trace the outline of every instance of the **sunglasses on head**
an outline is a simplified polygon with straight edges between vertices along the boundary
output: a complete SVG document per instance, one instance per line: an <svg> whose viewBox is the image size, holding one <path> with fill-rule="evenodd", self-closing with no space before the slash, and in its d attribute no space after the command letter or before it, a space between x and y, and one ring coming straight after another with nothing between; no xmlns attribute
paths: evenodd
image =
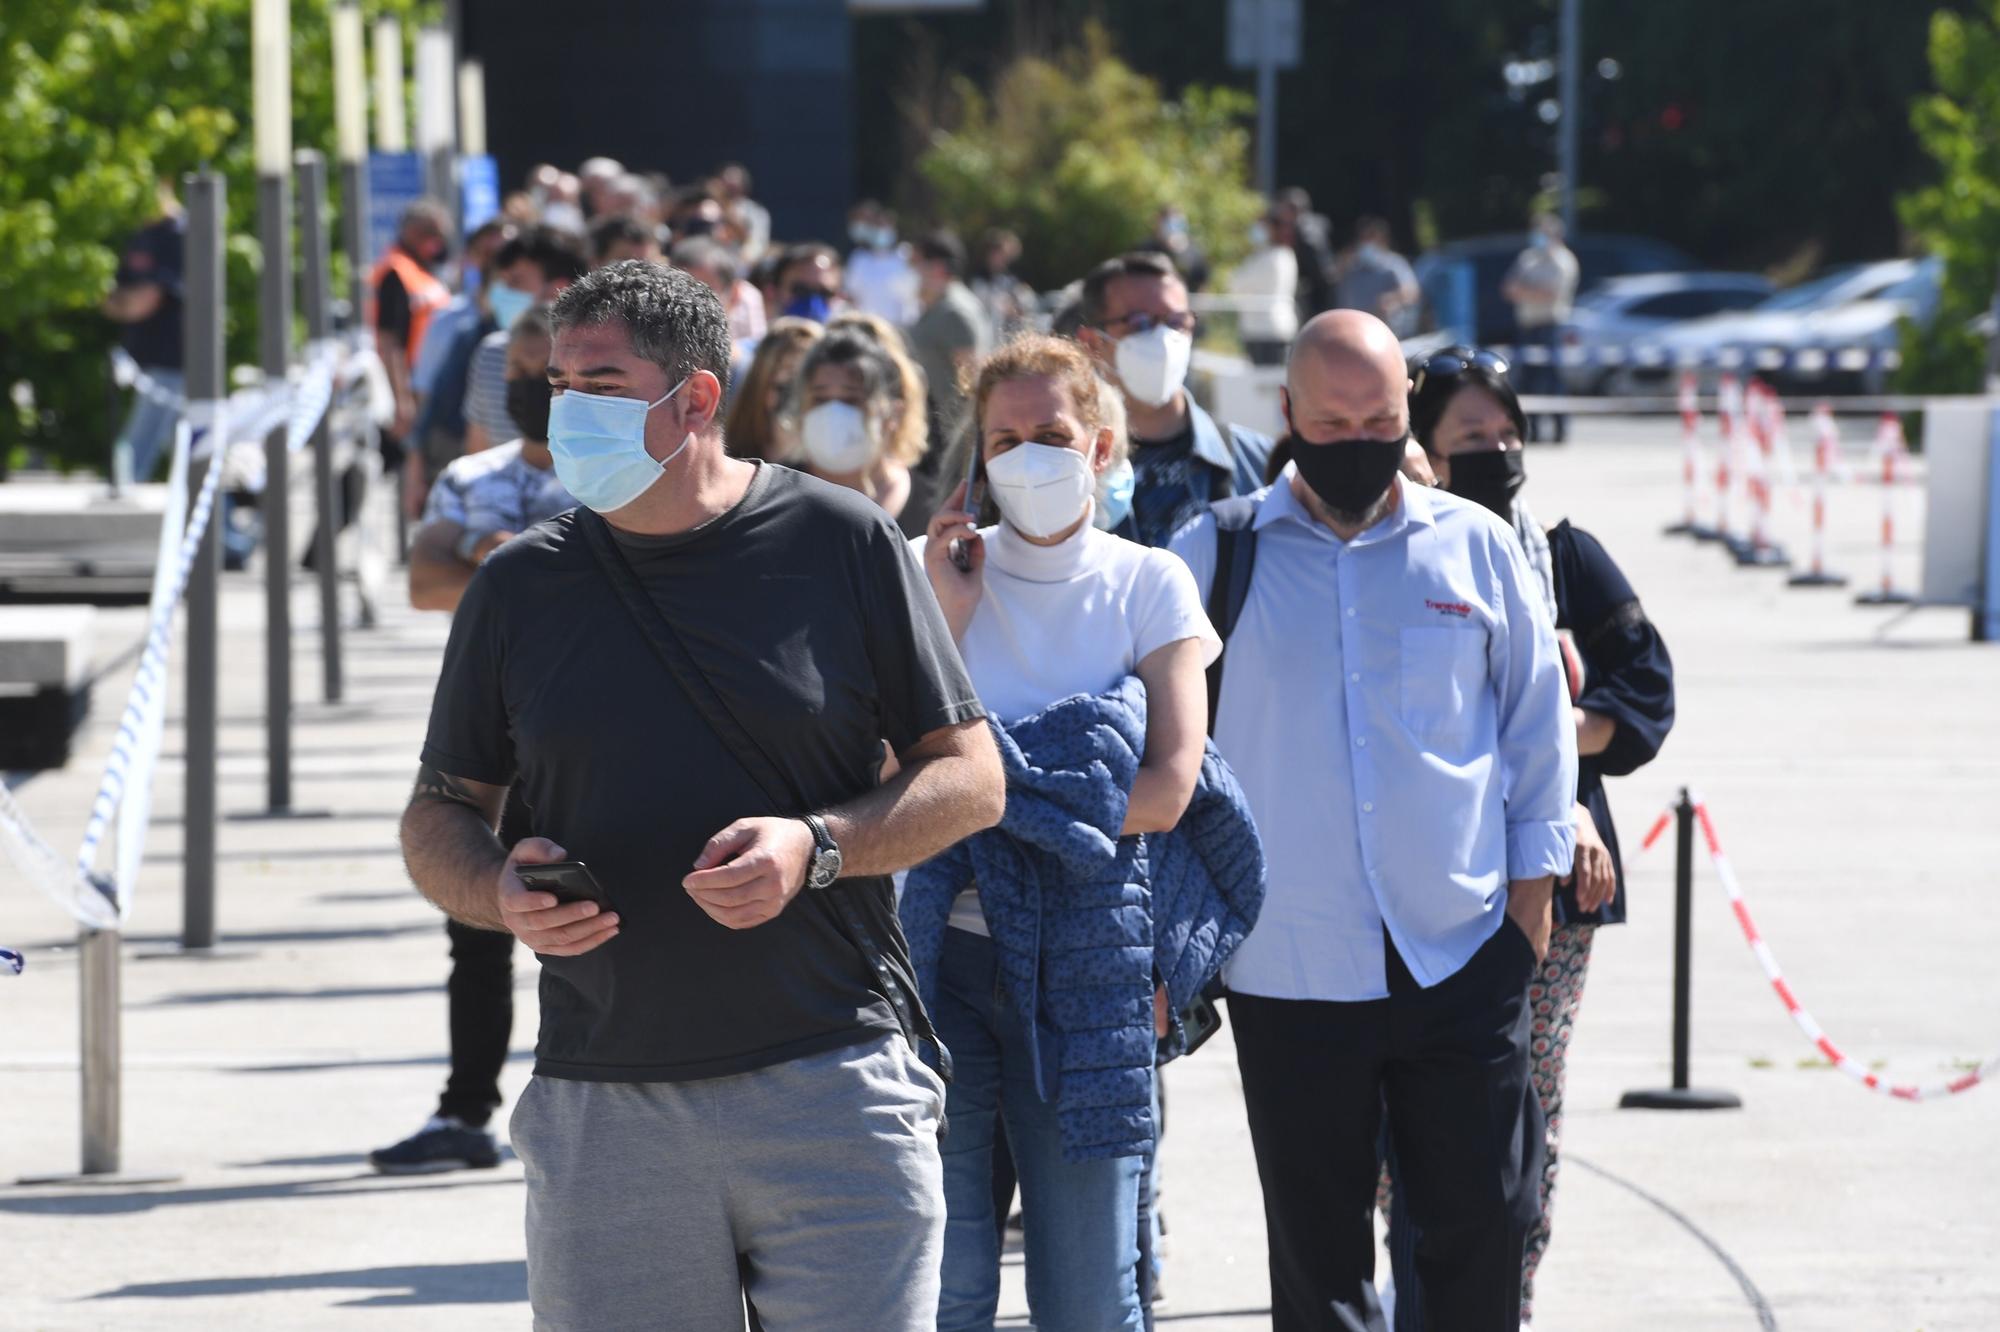
<svg viewBox="0 0 2000 1332"><path fill-rule="evenodd" d="M1446 348L1432 354L1421 363L1414 377L1413 392L1421 392L1427 380L1454 378L1475 367L1504 378L1510 370L1510 364L1506 358L1493 351L1460 345Z"/></svg>

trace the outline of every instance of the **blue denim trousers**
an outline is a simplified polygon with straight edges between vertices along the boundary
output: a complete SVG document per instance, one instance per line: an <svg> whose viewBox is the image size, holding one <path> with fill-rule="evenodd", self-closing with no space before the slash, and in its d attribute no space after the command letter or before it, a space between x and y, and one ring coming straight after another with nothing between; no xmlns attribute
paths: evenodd
<svg viewBox="0 0 2000 1332"><path fill-rule="evenodd" d="M1137 1283L1139 1190L1144 1160L1138 1156L1072 1163L1063 1160L1056 1106L1041 1100L1034 1088L1026 1036L1011 1002L1001 994L995 946L990 939L961 930L947 929L933 1021L954 1058L955 1076L946 1100L950 1127L943 1148L946 1222L938 1332L986 1332L994 1326L1000 1287L1000 1243L993 1198L993 1147L998 1117L1002 1116L1019 1175L1025 1230L1026 1279L1032 1318L1038 1332L1110 1332L1142 1326Z"/></svg>
<svg viewBox="0 0 2000 1332"><path fill-rule="evenodd" d="M115 442L112 466L114 481L121 485L149 482L160 459L171 444L179 415L176 410L135 392L127 417ZM145 373L164 389L178 393L184 390L183 371L158 367L143 367Z"/></svg>

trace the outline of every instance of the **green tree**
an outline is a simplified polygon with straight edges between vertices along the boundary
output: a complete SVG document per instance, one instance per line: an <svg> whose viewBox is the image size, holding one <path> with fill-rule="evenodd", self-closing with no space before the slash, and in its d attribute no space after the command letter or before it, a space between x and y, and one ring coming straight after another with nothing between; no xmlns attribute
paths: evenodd
<svg viewBox="0 0 2000 1332"><path fill-rule="evenodd" d="M1114 55L1102 30L1092 27L1078 47L1051 58L1019 57L997 76L990 96L963 77L954 82L956 113L933 136L916 165L931 194L929 213L969 238L992 226L1012 229L1023 241L1023 277L1041 287L1059 286L1150 236L1158 210L1173 203L1186 211L1192 232L1219 266L1243 255L1249 225L1261 212L1262 202L1247 183L1250 137L1242 121L1254 105L1234 90L1191 86L1173 101Z"/></svg>
<svg viewBox="0 0 2000 1332"><path fill-rule="evenodd" d="M255 172L250 134L250 0L110 0L45 4L24 2L0 7L0 393L0 471L32 450L63 466L102 466L125 402L111 389L107 356L117 330L98 313L129 235L155 215L155 182L209 163L226 175L228 207L228 352L231 363L256 360ZM326 0L292 0L294 140L299 147L333 148L330 32ZM371 0L369 12L404 17L406 37L435 9L434 0Z"/></svg>
<svg viewBox="0 0 2000 1332"><path fill-rule="evenodd" d="M1914 100L1911 120L1920 144L1937 166L1937 182L1907 194L1899 202L1903 222L1946 265L1939 314L1927 331L1904 326L1902 387L1917 392L1977 392L1985 360L1984 344L1968 325L1991 306L2000 264L2000 0L1988 0L1983 15L1939 11L1931 21L1929 59L1937 91Z"/></svg>

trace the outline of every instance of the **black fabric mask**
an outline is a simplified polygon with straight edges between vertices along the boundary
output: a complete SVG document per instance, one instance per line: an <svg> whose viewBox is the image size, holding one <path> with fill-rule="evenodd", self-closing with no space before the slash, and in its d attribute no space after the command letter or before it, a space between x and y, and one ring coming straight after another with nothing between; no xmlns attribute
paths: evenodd
<svg viewBox="0 0 2000 1332"><path fill-rule="evenodd" d="M505 387L507 412L524 437L539 442L547 442L552 392L546 379L539 376L520 376L507 379Z"/></svg>
<svg viewBox="0 0 2000 1332"><path fill-rule="evenodd" d="M1514 499L1525 482L1525 450L1517 448L1503 451L1489 450L1454 455L1450 458L1451 480L1446 489L1451 493L1482 505L1512 523Z"/></svg>
<svg viewBox="0 0 2000 1332"><path fill-rule="evenodd" d="M1360 523L1387 491L1402 462L1409 437L1408 432L1394 440L1358 439L1318 443L1293 435L1290 452L1300 475L1311 489L1343 523Z"/></svg>

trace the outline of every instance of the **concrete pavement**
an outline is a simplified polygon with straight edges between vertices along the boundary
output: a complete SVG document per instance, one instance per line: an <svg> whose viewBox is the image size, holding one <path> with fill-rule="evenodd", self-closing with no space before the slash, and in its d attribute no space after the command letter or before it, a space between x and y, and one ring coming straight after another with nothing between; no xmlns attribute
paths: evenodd
<svg viewBox="0 0 2000 1332"><path fill-rule="evenodd" d="M1651 816L1687 781L1708 796L1759 920L1799 994L1838 1042L1900 1080L1937 1081L2000 1042L2000 915L1990 905L2000 851L2000 651L1968 645L1963 613L1925 610L1878 639L1887 612L1854 608L1847 593L1786 590L1777 574L1734 570L1717 550L1658 535L1680 509L1672 425L1586 424L1577 444L1531 452L1528 498L1545 523L1567 514L1605 541L1668 638L1677 663L1682 721L1657 764L1612 788L1632 870L1633 924L1602 933L1571 1062L1568 1156L1535 1323L1539 1329L1981 1329L2000 1326L2000 1239L1989 1201L2000 1189L2000 1088L1915 1107L1865 1093L1822 1065L1770 994L1704 868L1696 885L1695 1079L1741 1093L1744 1110L1695 1116L1618 1111L1620 1091L1667 1081L1672 865L1635 845ZM319 704L311 589L298 589L296 801L320 817L263 820L261 583L236 575L225 580L219 920L228 947L213 959L178 956L181 739L173 710L125 973L125 1166L180 1176L158 1186L13 1187L14 1178L76 1168L76 970L65 920L0 867L0 943L27 946L28 973L0 983L0 1326L34 1328L526 1326L519 1167L415 1180L376 1179L362 1153L410 1132L429 1111L444 1072L444 938L439 918L408 886L394 843L445 631L444 619L392 608L379 629L349 634L349 703ZM1172 1071L1165 1208L1173 1232L1164 1326L1234 1331L1269 1326L1260 1204L1227 1034ZM24 784L17 794L57 848L75 845L130 666L107 676L77 763ZM1870 575L1877 495L1858 487L1836 495L1834 564ZM532 1040L534 960L519 954L515 1090ZM99 618L100 653L139 636L142 612L112 611ZM1025 1326L1018 1259L1010 1259L1005 1326Z"/></svg>

